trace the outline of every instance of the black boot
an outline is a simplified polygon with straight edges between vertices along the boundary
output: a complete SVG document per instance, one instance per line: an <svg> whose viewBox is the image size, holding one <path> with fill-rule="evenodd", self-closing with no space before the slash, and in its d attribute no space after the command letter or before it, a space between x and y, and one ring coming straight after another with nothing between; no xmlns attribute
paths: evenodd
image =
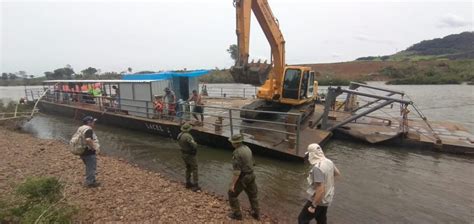
<svg viewBox="0 0 474 224"><path fill-rule="evenodd" d="M241 214L236 214L232 212L228 214L228 217L235 220L241 220L243 219Z"/></svg>
<svg viewBox="0 0 474 224"><path fill-rule="evenodd" d="M193 187L194 185L190 182L186 182L185 187L187 189L189 189Z"/></svg>
<svg viewBox="0 0 474 224"><path fill-rule="evenodd" d="M194 186L193 184L192 191L196 192L200 192L201 190L201 189L198 184L195 184Z"/></svg>
<svg viewBox="0 0 474 224"><path fill-rule="evenodd" d="M255 219L257 220L261 220L260 219L259 213L255 212L251 212L251 216Z"/></svg>

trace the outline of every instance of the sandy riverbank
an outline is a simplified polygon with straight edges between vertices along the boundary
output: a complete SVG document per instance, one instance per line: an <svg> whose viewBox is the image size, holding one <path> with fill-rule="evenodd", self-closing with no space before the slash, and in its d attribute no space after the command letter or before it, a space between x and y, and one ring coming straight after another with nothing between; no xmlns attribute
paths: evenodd
<svg viewBox="0 0 474 224"><path fill-rule="evenodd" d="M114 221L148 223L215 223L232 222L226 216L230 210L225 198L205 192L195 193L184 188L182 184L169 180L158 173L147 171L117 159L105 156L98 156L98 179L102 185L94 189L85 188L82 186L84 171L84 166L80 158L68 152L65 144L58 141L38 139L28 134L11 131L0 127L0 178L0 195L5 195L11 193L14 186L32 176L51 176L58 177L64 184L68 202L78 207L81 211L75 216L76 221L93 222L109 222ZM248 213L248 209L244 209L244 222L250 223L255 222ZM275 223L275 220L263 215L262 223ZM247 200L243 194L242 199Z"/></svg>

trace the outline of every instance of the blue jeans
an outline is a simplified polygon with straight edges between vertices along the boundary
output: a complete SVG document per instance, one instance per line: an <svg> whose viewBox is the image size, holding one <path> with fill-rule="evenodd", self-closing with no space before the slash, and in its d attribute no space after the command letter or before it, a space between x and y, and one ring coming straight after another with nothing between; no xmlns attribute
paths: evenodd
<svg viewBox="0 0 474 224"><path fill-rule="evenodd" d="M96 176L95 178L96 172L96 155L94 154L90 155L87 155L81 156L81 158L85 165L85 171L86 175L85 182L86 185L90 185L96 183Z"/></svg>

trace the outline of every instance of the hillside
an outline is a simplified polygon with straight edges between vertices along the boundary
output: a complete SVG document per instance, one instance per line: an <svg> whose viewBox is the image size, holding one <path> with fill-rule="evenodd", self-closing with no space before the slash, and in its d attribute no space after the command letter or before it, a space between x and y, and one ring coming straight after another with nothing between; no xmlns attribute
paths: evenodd
<svg viewBox="0 0 474 224"><path fill-rule="evenodd" d="M442 57L450 59L474 59L474 32L462 32L464 33L450 35L443 38L435 38L437 39L423 41L412 46L408 48L404 51L405 54L420 55L429 55Z"/></svg>
<svg viewBox="0 0 474 224"><path fill-rule="evenodd" d="M448 35L442 38L437 38L430 40L425 40L415 44L402 51L399 52L392 55L380 56L374 56L362 57L355 59L358 61L413 61L437 59L449 59L453 60L464 59L474 59L474 32L462 32L464 33Z"/></svg>
<svg viewBox="0 0 474 224"><path fill-rule="evenodd" d="M422 41L413 45L405 50L392 55L362 57L350 62L319 64L305 64L320 74L318 79L325 83L341 83L341 81L387 81L388 84L459 84L463 82L474 83L474 32L462 32L464 33L450 35L445 37Z"/></svg>

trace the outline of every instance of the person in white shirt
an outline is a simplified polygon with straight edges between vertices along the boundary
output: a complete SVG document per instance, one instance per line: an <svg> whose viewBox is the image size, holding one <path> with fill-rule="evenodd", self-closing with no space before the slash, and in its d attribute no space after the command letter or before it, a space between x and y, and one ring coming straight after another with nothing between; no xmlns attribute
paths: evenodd
<svg viewBox="0 0 474 224"><path fill-rule="evenodd" d="M309 186L306 192L307 194L307 201L303 207L298 217L298 224L304 224L308 223L313 219L317 220L317 224L327 224L326 212L333 199L334 193L334 177L340 175L339 171L332 161L326 158L321 147L317 144L309 144L306 154L308 156L308 160L311 165L311 169L307 179Z"/></svg>

